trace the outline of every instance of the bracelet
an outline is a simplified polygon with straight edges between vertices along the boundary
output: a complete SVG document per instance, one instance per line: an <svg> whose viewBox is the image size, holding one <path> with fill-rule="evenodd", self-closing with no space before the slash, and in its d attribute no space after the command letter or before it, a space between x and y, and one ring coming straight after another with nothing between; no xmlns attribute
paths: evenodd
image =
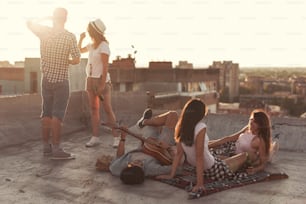
<svg viewBox="0 0 306 204"><path fill-rule="evenodd" d="M125 142L125 139L121 139L119 140Z"/></svg>

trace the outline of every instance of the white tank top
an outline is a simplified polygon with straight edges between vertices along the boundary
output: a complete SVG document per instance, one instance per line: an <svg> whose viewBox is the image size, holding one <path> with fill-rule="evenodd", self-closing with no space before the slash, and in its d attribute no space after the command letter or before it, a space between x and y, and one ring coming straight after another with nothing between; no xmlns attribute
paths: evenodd
<svg viewBox="0 0 306 204"><path fill-rule="evenodd" d="M210 152L208 146L209 138L206 132L205 136L204 145L204 150L203 154L204 160L204 170L206 170L212 167L215 161L215 160L213 156ZM195 143L191 146L186 146L183 142L182 145L184 151L186 155L186 158L189 164L196 166L196 152ZM196 141L196 137L197 137L199 132L203 129L207 127L205 123L200 121L201 122L198 122L195 128L194 135L194 141Z"/></svg>

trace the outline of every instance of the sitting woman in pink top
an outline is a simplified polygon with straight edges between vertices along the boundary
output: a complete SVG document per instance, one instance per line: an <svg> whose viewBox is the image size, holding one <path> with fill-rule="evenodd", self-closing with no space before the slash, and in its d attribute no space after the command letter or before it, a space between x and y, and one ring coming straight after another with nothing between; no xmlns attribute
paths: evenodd
<svg viewBox="0 0 306 204"><path fill-rule="evenodd" d="M173 161L170 174L157 176L160 179L172 179L176 174L177 167L181 165L180 162L184 155L187 163L196 168L197 181L196 185L192 188L192 192L196 192L204 190L204 183L203 172L205 178L209 178L214 180L235 179L239 179L235 173L238 170L244 165L248 157L246 152L222 160L211 154L208 147L209 139L206 130L206 124L202 120L206 113L206 105L199 99L195 98L190 100L185 104L175 128L175 136L177 151Z"/></svg>
<svg viewBox="0 0 306 204"><path fill-rule="evenodd" d="M260 109L256 109L250 114L249 124L236 133L232 135L221 138L216 140L210 141L209 146L210 150L212 154L220 158L224 158L232 156L246 151L249 155L247 173L255 173L261 170L263 170L266 164L270 159L272 155L277 149L277 145L275 142L272 144L271 128L271 124L270 119L266 112Z"/></svg>

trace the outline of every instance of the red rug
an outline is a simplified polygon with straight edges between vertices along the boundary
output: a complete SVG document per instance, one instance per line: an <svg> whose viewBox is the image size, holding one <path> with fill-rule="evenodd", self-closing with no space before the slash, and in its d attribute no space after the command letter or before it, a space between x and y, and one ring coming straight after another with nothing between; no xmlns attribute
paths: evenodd
<svg viewBox="0 0 306 204"><path fill-rule="evenodd" d="M196 184L196 179L195 168L188 165L184 165L184 169L183 174L175 177L175 178L168 180L158 180L158 181L180 188L185 190L190 193L188 193L188 199L193 199L219 192L229 189L243 186L260 182L275 180L284 179L288 178L287 174L274 169L268 168L264 171L259 172L253 175L248 175L247 177L236 180L220 181L216 181L210 180L206 178L204 179L205 191L201 192L194 193L190 192L192 186Z"/></svg>

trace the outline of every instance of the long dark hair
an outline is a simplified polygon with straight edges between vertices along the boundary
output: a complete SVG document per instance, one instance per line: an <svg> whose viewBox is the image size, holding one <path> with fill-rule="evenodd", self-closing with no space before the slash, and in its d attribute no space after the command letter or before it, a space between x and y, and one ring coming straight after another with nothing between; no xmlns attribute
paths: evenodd
<svg viewBox="0 0 306 204"><path fill-rule="evenodd" d="M108 42L105 37L105 36L100 33L99 34L89 22L87 29L88 32L91 38L92 38L94 42L93 46L95 50L98 46L99 46L101 42L104 42L102 41Z"/></svg>
<svg viewBox="0 0 306 204"><path fill-rule="evenodd" d="M190 99L185 105L181 113L175 129L175 138L177 142L181 142L188 146L192 146L194 142L194 130L197 123L201 120L202 120L205 115L206 111L206 107L204 103L199 99L197 98L193 98L195 99Z"/></svg>
<svg viewBox="0 0 306 204"><path fill-rule="evenodd" d="M258 125L258 131L257 136L263 139L263 140L265 144L265 151L267 155L269 155L271 143L272 138L271 137L271 126L270 119L267 113L263 110L259 109L254 109L256 110L252 111L251 116L252 117L254 118L254 122Z"/></svg>

